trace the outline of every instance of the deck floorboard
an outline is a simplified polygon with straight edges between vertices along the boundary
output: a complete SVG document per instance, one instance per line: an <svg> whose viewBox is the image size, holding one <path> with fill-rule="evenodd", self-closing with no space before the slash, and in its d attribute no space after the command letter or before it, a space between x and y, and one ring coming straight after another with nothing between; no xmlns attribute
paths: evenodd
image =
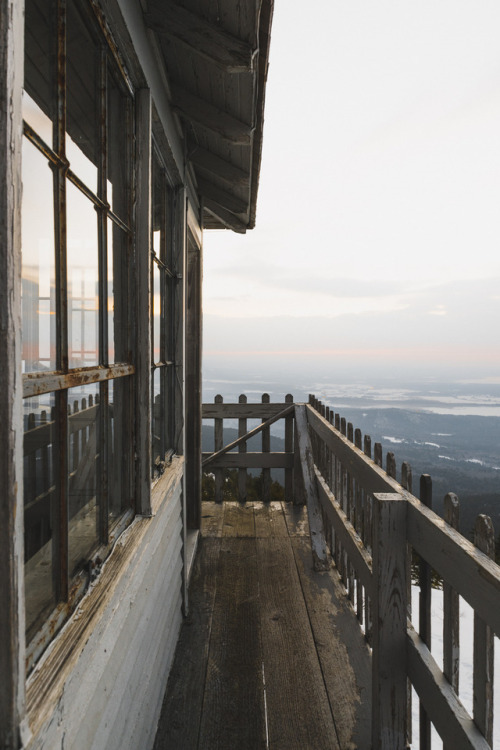
<svg viewBox="0 0 500 750"><path fill-rule="evenodd" d="M345 598L335 570L318 573L313 570L306 511L279 503L248 503L244 508L233 502L218 506L207 502L202 511L202 537L190 586L190 614L183 624L158 727L154 750L260 750L356 750L370 747L370 679L368 651L355 620L352 608Z"/></svg>

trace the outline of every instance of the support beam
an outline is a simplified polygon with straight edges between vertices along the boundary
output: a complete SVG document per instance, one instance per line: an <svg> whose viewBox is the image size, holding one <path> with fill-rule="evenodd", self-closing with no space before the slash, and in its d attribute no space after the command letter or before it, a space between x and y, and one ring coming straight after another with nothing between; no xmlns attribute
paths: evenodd
<svg viewBox="0 0 500 750"><path fill-rule="evenodd" d="M252 71L257 50L252 49L250 45L199 16L178 5L171 2L163 3L161 11L156 10L145 14L146 25L159 35L174 39L188 47L196 54L230 73L246 73Z"/></svg>
<svg viewBox="0 0 500 750"><path fill-rule="evenodd" d="M24 3L13 0L0 0L0 174L0 362L0 415L2 423L0 434L0 474L2 478L2 495L0 501L0 569L2 577L2 604L0 611L0 747L5 750L15 750L23 744L18 731L24 717L25 703L25 658L23 514L23 447L21 345L21 146L22 131L21 94L23 82L23 57Z"/></svg>
<svg viewBox="0 0 500 750"><path fill-rule="evenodd" d="M210 198L227 210L234 214L247 214L249 207L249 202L246 201L229 192L225 191L209 181L198 177L197 181L200 194L205 198Z"/></svg>
<svg viewBox="0 0 500 750"><path fill-rule="evenodd" d="M150 287L151 283L150 262L151 212L151 141L152 107L150 89L142 89L137 92L136 101L137 162L136 183L136 246L137 250L136 265L137 282L136 287L136 360L135 364L137 385L136 410L136 431L138 451L136 466L136 489L138 501L138 511L145 515L151 514L151 396L151 364Z"/></svg>
<svg viewBox="0 0 500 750"><path fill-rule="evenodd" d="M241 234L245 234L248 228L246 224L244 223L229 211L221 206L213 200L209 198L204 198L204 208L217 219L227 228Z"/></svg>
<svg viewBox="0 0 500 750"><path fill-rule="evenodd" d="M193 163L195 167L203 170L224 181L233 186L242 186L247 187L250 183L250 174L222 158L201 147L196 144L192 144L188 154L189 160Z"/></svg>
<svg viewBox="0 0 500 750"><path fill-rule="evenodd" d="M252 127L242 122L209 102L194 95L179 86L171 85L173 110L182 118L193 124L209 130L233 144L245 146L251 145L253 131Z"/></svg>

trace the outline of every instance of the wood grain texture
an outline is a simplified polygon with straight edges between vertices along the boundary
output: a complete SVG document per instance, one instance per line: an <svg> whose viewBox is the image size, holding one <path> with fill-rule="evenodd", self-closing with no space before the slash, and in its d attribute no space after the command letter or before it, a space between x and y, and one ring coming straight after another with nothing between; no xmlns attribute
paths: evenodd
<svg viewBox="0 0 500 750"><path fill-rule="evenodd" d="M359 628L353 627L353 612L346 599L338 574L334 571L328 573L315 571L312 565L308 540L304 537L296 536L290 540L310 620L314 639L330 703L333 708L334 719L341 748L369 748L371 740L371 661L368 647Z"/></svg>
<svg viewBox="0 0 500 750"><path fill-rule="evenodd" d="M304 484L306 501L308 513L312 552L315 566L319 569L327 569L330 564L327 551L318 495L311 442L309 436L305 405L297 405L295 409L295 423L301 460L302 478Z"/></svg>
<svg viewBox="0 0 500 750"><path fill-rule="evenodd" d="M182 628L164 698L162 711L158 725L154 750L166 750L172 748L196 748L198 744L198 735L204 696L213 608L216 588L217 568L220 553L221 539L209 538L203 540L195 562L189 591L190 603L190 613Z"/></svg>
<svg viewBox="0 0 500 750"><path fill-rule="evenodd" d="M395 493L382 493L374 496L373 583L373 621L372 750L404 750L406 746L407 712L406 687L407 676L406 657L407 592L406 567L407 561L406 538L406 503Z"/></svg>
<svg viewBox="0 0 500 750"><path fill-rule="evenodd" d="M265 671L269 732L269 746L278 750L287 750L306 747L310 750L327 750L340 747L310 627L308 614L302 595L294 558L289 539L275 538L257 539L259 579L260 583L263 656Z"/></svg>
<svg viewBox="0 0 500 750"><path fill-rule="evenodd" d="M224 505L224 517L222 533L222 537L246 537L255 538L255 527L254 510L252 504L245 505L241 505L235 502L226 502Z"/></svg>
<svg viewBox="0 0 500 750"><path fill-rule="evenodd" d="M219 750L258 750L266 747L259 612L259 588L255 539L226 539L222 543L218 567L218 581L212 621L208 666L198 746L204 750L215 748Z"/></svg>

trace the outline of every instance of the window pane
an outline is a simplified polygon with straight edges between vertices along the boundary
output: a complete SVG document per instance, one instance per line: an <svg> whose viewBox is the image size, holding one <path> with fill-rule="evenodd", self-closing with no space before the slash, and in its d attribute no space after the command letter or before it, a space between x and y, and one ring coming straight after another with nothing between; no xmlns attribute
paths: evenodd
<svg viewBox="0 0 500 750"><path fill-rule="evenodd" d="M44 0L25 0L25 80L24 87L30 97L23 96L23 117L26 121L45 141L48 145L52 146L52 129L51 120L53 120L56 109L54 98L54 90L51 66L51 40L55 43L55 36L51 34L51 20L50 5Z"/></svg>
<svg viewBox="0 0 500 750"><path fill-rule="evenodd" d="M128 251L129 235L109 218L108 223L108 300L107 304L108 316L108 330L109 348L108 355L110 363L130 361L128 334L128 321L130 314L130 302L128 292Z"/></svg>
<svg viewBox="0 0 500 750"><path fill-rule="evenodd" d="M125 223L129 225L129 201L128 190L130 182L129 135L129 110L130 104L129 97L125 95L117 84L114 75L108 72L108 180L108 200L113 210ZM112 65L111 59L108 65Z"/></svg>
<svg viewBox="0 0 500 750"><path fill-rule="evenodd" d="M131 416L130 403L130 393L131 379L127 377L109 381L109 424L108 428L109 442L109 474L108 478L109 498L109 511L110 527L118 519L121 514L132 507L132 501L130 485L131 458L130 425Z"/></svg>
<svg viewBox="0 0 500 750"><path fill-rule="evenodd" d="M98 365L98 253L97 230L97 214L92 204L73 184L67 181L67 262L68 284L69 368Z"/></svg>
<svg viewBox="0 0 500 750"><path fill-rule="evenodd" d="M98 527L97 471L99 444L99 396L98 383L68 390L68 401L70 409L68 430L69 440L68 452L69 466L69 496L68 500L69 516L69 572L72 576L87 563L99 540Z"/></svg>
<svg viewBox="0 0 500 750"><path fill-rule="evenodd" d="M99 117L98 74L98 47L93 37L89 32L74 3L68 3L67 8L67 127L66 152L71 168L84 183L95 192L97 192L97 167L99 163L98 130Z"/></svg>
<svg viewBox="0 0 500 750"><path fill-rule="evenodd" d="M55 343L56 339L55 318L55 275L53 185L52 172L44 156L27 139L23 137L22 164L23 186L22 223L22 308L23 372L29 372L55 369Z"/></svg>
<svg viewBox="0 0 500 750"><path fill-rule="evenodd" d="M161 384L162 368L154 368L152 376L152 458L154 467L157 465L159 460L163 458L162 454L162 434L163 424Z"/></svg>
<svg viewBox="0 0 500 750"><path fill-rule="evenodd" d="M55 424L53 420L54 404L54 393L24 400L24 518L26 625L27 642L32 639L44 618L55 605L55 594L53 580L53 531L52 524L56 514L55 510L57 503L54 470L54 454L56 447Z"/></svg>
<svg viewBox="0 0 500 750"><path fill-rule="evenodd" d="M161 359L160 333L161 325L161 272L156 262L153 262L153 302L152 306L153 310L153 362L159 362Z"/></svg>

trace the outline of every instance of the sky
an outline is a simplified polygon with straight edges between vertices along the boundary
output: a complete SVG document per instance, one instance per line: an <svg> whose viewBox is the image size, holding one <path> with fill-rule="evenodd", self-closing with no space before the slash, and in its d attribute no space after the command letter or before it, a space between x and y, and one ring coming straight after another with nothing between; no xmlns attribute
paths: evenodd
<svg viewBox="0 0 500 750"><path fill-rule="evenodd" d="M500 378L500 3L496 0L348 0L275 0L265 114L263 154L255 229L245 235L210 230L204 234L204 361L212 369L230 361L242 367L342 370L434 374L449 377Z"/></svg>

